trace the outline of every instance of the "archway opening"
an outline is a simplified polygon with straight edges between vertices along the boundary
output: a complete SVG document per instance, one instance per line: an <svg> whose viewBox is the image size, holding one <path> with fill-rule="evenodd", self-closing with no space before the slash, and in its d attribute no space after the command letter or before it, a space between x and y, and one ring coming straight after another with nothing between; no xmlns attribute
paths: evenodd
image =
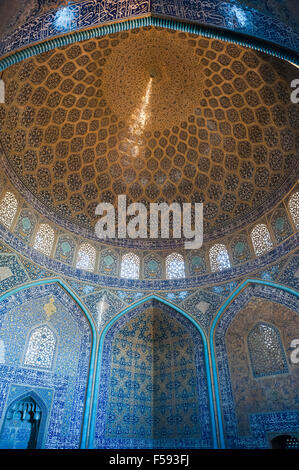
<svg viewBox="0 0 299 470"><path fill-rule="evenodd" d="M34 449L38 448L38 443L40 440L40 425L44 412L41 407L31 395L27 395L14 401L8 408L2 428L0 437L1 447L8 449Z"/></svg>
<svg viewBox="0 0 299 470"><path fill-rule="evenodd" d="M171 307L155 299L151 299L127 312L114 323L106 334L103 347L103 356L99 386L99 396L94 445L95 448L107 448L115 446L119 448L187 448L213 448L208 388L203 341L199 332L189 320Z"/></svg>
<svg viewBox="0 0 299 470"><path fill-rule="evenodd" d="M271 440L271 448L274 449L299 449L299 439L293 436L288 434L283 434L285 435L281 435L277 436Z"/></svg>

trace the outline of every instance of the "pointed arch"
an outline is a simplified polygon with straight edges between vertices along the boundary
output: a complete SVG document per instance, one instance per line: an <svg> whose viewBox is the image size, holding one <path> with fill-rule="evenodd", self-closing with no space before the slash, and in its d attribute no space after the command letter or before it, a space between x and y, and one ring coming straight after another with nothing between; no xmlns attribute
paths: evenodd
<svg viewBox="0 0 299 470"><path fill-rule="evenodd" d="M220 398L220 389L218 377L218 372L216 359L215 342L215 334L219 321L233 301L251 284L255 284L273 287L291 294L299 298L299 292L294 289L274 282L256 279L247 279L236 288L221 306L212 323L209 335L209 343L211 352L212 374L214 383L216 407L216 411L219 427L220 448L225 449L224 429L222 415L222 410Z"/></svg>
<svg viewBox="0 0 299 470"><path fill-rule="evenodd" d="M199 324L187 313L179 307L173 304L167 300L155 294L151 294L130 305L111 319L102 331L100 337L98 351L97 368L95 378L95 384L98 384L100 378L104 343L106 335L111 328L122 316L139 306L149 301L154 300L168 306L189 320L195 327L199 333L203 343L205 368L207 381L208 397L211 425L212 440L213 442L213 448L217 449L218 447L216 426L216 419L214 407L210 360L208 344L206 334ZM93 403L91 413L91 418L89 436L88 448L93 448L93 440L95 432L97 406L98 402L98 389L95 389Z"/></svg>
<svg viewBox="0 0 299 470"><path fill-rule="evenodd" d="M9 404L11 405L18 401L22 400L27 397L32 397L37 403L44 411L47 411L47 408L43 400L39 395L34 389L31 389L31 390L24 392L19 395L13 399L13 401Z"/></svg>
<svg viewBox="0 0 299 470"><path fill-rule="evenodd" d="M35 390L33 389L20 394L16 397L9 403L7 403L4 418L1 424L0 433L5 425L6 420L9 413L12 408L13 408L14 404L20 403L20 402L30 398L34 400L38 406L40 410L40 417L39 428L36 443L36 449L42 449L44 446L45 437L45 433L49 416L49 411L46 405L43 400Z"/></svg>
<svg viewBox="0 0 299 470"><path fill-rule="evenodd" d="M91 333L91 348L89 368L87 380L86 396L81 435L81 441L80 448L86 448L88 428L89 416L91 406L91 402L93 381L93 375L95 367L96 353L97 335L95 322L93 318L86 307L77 295L73 291L70 286L59 278L51 278L53 279L48 279L33 281L17 287L13 288L0 296L0 302L19 292L32 287L44 285L57 284L75 301L82 311L87 320Z"/></svg>

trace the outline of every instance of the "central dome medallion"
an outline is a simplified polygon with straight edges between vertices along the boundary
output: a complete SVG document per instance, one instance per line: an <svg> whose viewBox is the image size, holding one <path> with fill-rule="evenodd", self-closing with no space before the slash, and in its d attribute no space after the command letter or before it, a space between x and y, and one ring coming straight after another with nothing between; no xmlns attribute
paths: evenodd
<svg viewBox="0 0 299 470"><path fill-rule="evenodd" d="M194 114L194 104L201 101L203 89L203 68L194 47L190 47L189 41L174 34L165 34L164 30L152 31L142 30L136 34L130 34L116 46L112 53L107 57L102 77L102 88L107 104L118 117L134 127L139 126L142 132L154 132L166 128L170 128L187 119L189 115Z"/></svg>

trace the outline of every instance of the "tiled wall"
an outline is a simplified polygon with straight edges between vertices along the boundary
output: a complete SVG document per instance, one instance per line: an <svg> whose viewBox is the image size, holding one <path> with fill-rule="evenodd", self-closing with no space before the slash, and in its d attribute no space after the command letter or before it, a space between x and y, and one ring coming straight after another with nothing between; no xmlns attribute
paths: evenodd
<svg viewBox="0 0 299 470"><path fill-rule="evenodd" d="M298 337L298 298L292 295L269 286L262 286L254 285L246 288L228 307L217 325L215 337L215 344L219 377L219 384L223 413L223 417L226 445L230 448L265 448L269 447L268 433L275 432L283 434L298 431L299 406L298 386L299 382L299 367L290 360L290 345L292 340ZM286 367L276 372L260 377L254 377L247 340L249 333L256 324L261 321L275 328L281 341L281 350L286 362ZM275 358L275 353L270 357Z"/></svg>
<svg viewBox="0 0 299 470"><path fill-rule="evenodd" d="M98 448L141 448L145 447L180 448L212 448L211 428L202 339L199 333L188 320L169 307L155 301L151 301L136 308L126 314L112 326L105 338L102 360L101 377L99 381L97 416L94 446Z"/></svg>
<svg viewBox="0 0 299 470"><path fill-rule="evenodd" d="M37 286L18 293L1 302L0 317L0 336L4 345L4 361L0 365L0 386L1 390L0 411L0 447L5 448L9 445L10 438L4 425L6 411L10 404L20 396L32 396L32 392L43 404L43 415L47 418L42 421L43 426L38 430L42 435L43 448L75 448L79 447L88 374L89 361L91 345L91 335L89 325L81 310L63 290L55 284L51 286ZM57 341L55 350L54 361L50 369L45 369L41 367L25 366L24 357L30 333L35 328L46 324L55 334ZM54 311L47 316L45 308L50 298L54 298Z"/></svg>

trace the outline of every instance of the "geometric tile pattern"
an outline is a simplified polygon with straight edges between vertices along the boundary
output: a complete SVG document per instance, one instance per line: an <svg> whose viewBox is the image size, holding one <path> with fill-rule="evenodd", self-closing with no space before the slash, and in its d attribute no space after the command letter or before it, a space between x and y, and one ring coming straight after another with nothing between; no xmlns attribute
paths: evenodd
<svg viewBox="0 0 299 470"><path fill-rule="evenodd" d="M108 332L104 344L102 368L99 393L95 439L95 448L152 447L209 447L211 435L207 398L207 393L202 344L199 334L188 320L170 308L154 301L148 302L124 315Z"/></svg>
<svg viewBox="0 0 299 470"><path fill-rule="evenodd" d="M251 364L254 376L259 377L281 373L288 373L288 368L282 344L281 343L280 335L278 330L272 326L265 323L258 322L250 332L248 336L248 348L251 359Z"/></svg>
<svg viewBox="0 0 299 470"><path fill-rule="evenodd" d="M295 176L295 132L299 125L295 109L289 98L289 84L295 69L286 63L236 45L177 32L148 27L77 43L36 56L6 69L2 76L6 84L6 104L0 106L1 140L6 154L5 161L14 174L21 192L26 193L29 186L33 204L42 201L44 214L57 218L78 232L80 227L91 231L96 223L95 206L102 201L116 205L118 194L128 194L128 202L144 202L147 206L152 202L204 202L204 230L207 235L234 222L239 223L278 195L277 189ZM150 103L151 111L146 110L147 99ZM177 78L184 74L186 83ZM145 121L139 120L143 112L146 116ZM121 69L126 62L126 73ZM167 80L172 82L171 92Z"/></svg>
<svg viewBox="0 0 299 470"><path fill-rule="evenodd" d="M98 324L99 331L116 314L130 304L142 298L145 294L144 289L149 281L143 281L143 289L126 291L120 288L112 288L101 290L98 284L93 281L82 283L79 277L70 279L65 279L83 300L92 313ZM198 321L203 328L208 332L212 319L225 298L237 285L236 281L209 287L205 284L200 290L178 290L161 292L161 296L178 305ZM1 285L6 289L27 281L28 275L24 268L25 264L28 272L39 269L39 275L36 270L36 279L42 279L51 275L55 276L55 272L44 271L32 262L31 263L21 256L17 258L13 251L9 249L6 244L2 246L0 260L3 260L1 273L2 279ZM296 280L298 285L298 279L296 279L296 271L298 267L296 256L291 255L283 260L271 265L256 273L253 277L274 280L278 280L284 284L296 287ZM254 437L257 429L250 436L239 437L239 432L235 431L235 437L228 441L230 447L254 447L258 446L269 447L265 435L258 439ZM295 312L297 308L291 297L280 291L279 295L274 293L269 287L259 287L255 294L279 302L283 302ZM9 363L18 350L18 346L12 355L6 346L5 336L12 345L14 342L7 330L4 336L5 346L5 358L6 364L1 364L5 378L14 385L16 381L16 376L11 374L7 368ZM183 440L176 438L168 440L165 436L162 440L157 438L154 444L156 446L193 447L199 444L192 439ZM63 390L63 382L60 383L63 396L68 396L61 406L65 409L72 406L72 395L74 388L73 380L70 376L68 384ZM117 447L119 443L124 446L134 447L133 442L129 440L115 441L114 437L107 437L104 441L98 440L98 446ZM279 416L275 410L270 430L286 430L291 418L289 413L283 422L279 422ZM21 372L17 369L18 377L24 377L24 383L31 384L34 391L42 383L35 380L35 374L32 370L28 372ZM75 444L62 443L64 438L54 438L46 445L54 447L67 446L71 447ZM24 297L19 306L19 311L24 313L23 301L30 302L32 289L18 294ZM62 424L63 433L67 436L69 423L67 416L69 412L65 412ZM27 328L19 320L18 326L13 328L13 335L20 331ZM121 318L131 318L129 314L140 311L140 315L144 310L143 304ZM46 374L42 371L45 389L53 390L51 383L46 381ZM6 397L8 382L0 386L2 395ZM120 319L116 324L114 334L124 326L126 322L122 324ZM221 385L225 397L227 392L228 383L222 380ZM146 438L139 441L141 447L149 447L149 442ZM171 309L167 312L172 319L177 314ZM43 309L37 307L35 315L42 315ZM277 390L273 389L270 401L277 395ZM289 399L299 403L299 397L293 396ZM210 447L208 439L203 442L203 447ZM231 399L229 393L225 402L225 408ZM6 304L8 300L4 302L6 308L12 309L12 304ZM218 357L225 358L226 351L222 351ZM44 292L45 287L40 286L36 291ZM158 304L160 309L166 312L167 308ZM249 419L250 424L255 414L253 413ZM266 421L266 415L259 414L259 421L263 415ZM233 305L241 299L241 294L238 299L234 301ZM229 414L224 416L233 416L230 408ZM8 279L12 280L11 284L7 285ZM245 292L249 292L253 288L249 287ZM232 426L228 420L227 427ZM296 327L292 327L293 335ZM10 302L15 302L12 296ZM293 389L289 383L289 390ZM156 420L152 420L153 427ZM69 305L70 311L74 308ZM49 286L52 290L55 286ZM246 303L239 308L245 307ZM243 429L246 424L242 423ZM38 392L39 398L42 395ZM18 260L23 260L21 264ZM245 390L249 388L246 385Z"/></svg>
<svg viewBox="0 0 299 470"><path fill-rule="evenodd" d="M5 345L5 361L0 366L0 432L2 421L7 409L15 398L12 392L19 397L25 391L33 391L37 396L37 402L44 405L43 411L47 418L42 430L44 448L75 448L79 447L90 353L91 337L88 323L79 307L63 289L56 285L30 287L2 301L0 305L0 335ZM46 370L38 365L33 366L26 360L24 365L24 357L26 346L26 339L38 324L49 330L49 325L57 337L57 341L52 370ZM53 296L56 310L51 317L47 319L44 307Z"/></svg>
<svg viewBox="0 0 299 470"><path fill-rule="evenodd" d="M298 429L299 402L298 397L298 367L290 362L290 357L286 357L289 373L285 374L278 370L270 373L275 375L255 378L251 371L250 358L246 343L249 331L260 321L272 325L281 332L282 348L289 353L290 344L293 339L298 337L298 319L296 314L299 310L298 299L293 295L278 289L268 286L253 285L246 288L227 308L218 323L215 334L215 342L219 380L226 444L228 448L268 448L269 444L265 430L271 420L271 430L283 433L289 424L293 422L291 430ZM284 417L281 421L281 410Z"/></svg>
<svg viewBox="0 0 299 470"><path fill-rule="evenodd" d="M30 186L28 202L42 200L45 215L53 213L80 229L93 227L95 204L99 195L107 202L115 202L117 195L126 191L129 202L140 200L146 204L158 200L204 202L205 232L219 234L224 227L240 225L242 217L251 221L260 216L264 206L271 207L296 174L291 164L298 151L298 114L288 98L292 68L286 64L238 46L183 33L144 28L78 43L35 57L10 68L4 74L8 84L8 104L0 107L1 135L11 170L16 172L19 185ZM95 442L96 447L208 448L212 446L206 377L202 340L190 321L166 305L151 301L126 313L109 330L104 342ZM94 317L99 331L120 311L150 292L157 292L189 313L207 333L218 308L246 276L278 281L298 289L298 258L292 255L281 259L294 249L296 238L282 206L275 209L268 221L280 246L243 267L237 266L226 272L203 275L206 271L204 256L199 255L189 259L188 273L199 278L162 282L162 261L149 255L141 265L146 281L102 278L102 273L117 277L121 256L111 251L101 253L98 274L73 270L72 266L75 250L73 238L60 238L56 248L56 261L31 251L24 242L30 243L37 220L31 210L23 208L14 230L19 239L6 232L5 240L18 251L0 245L0 293L29 281L61 276L82 299ZM90 330L79 308L57 284L27 289L3 301L0 306L0 448L3 441L3 420L11 405L30 396L42 411L41 430L46 448L78 448L80 439L90 351ZM298 371L290 362L288 347L298 329L298 305L291 294L268 287L250 285L229 305L218 324L215 341L227 447L246 448L269 448L268 435L298 431L299 418ZM276 17L295 27L293 17L274 0L270 4L253 0L223 2L215 0L204 6L197 2L152 0L150 7L154 13L203 22L201 16L206 11L206 23L217 17L219 26L270 39L297 50L298 36L272 19ZM52 0L34 3L30 0L26 5L32 17L26 26L0 44L0 51L4 52L76 28L146 13L150 4L146 1L99 2L79 1L71 5L72 12L80 12L66 28L57 18ZM164 49L163 60L171 56L172 43L176 44L180 59L172 72L176 103L172 93L162 93L158 104L155 86L165 87L164 65L156 52ZM268 341L276 357L275 365L264 355L256 338L246 350L247 334L261 322L268 330ZM42 369L40 353L27 358L34 335L40 331L53 335ZM235 264L251 258L246 238L235 238L230 246ZM138 123L148 95L161 112L149 114L143 130ZM190 100L180 101L180 78L187 62L189 87L183 86ZM44 310L53 295L56 311L48 317ZM24 22L27 13L21 0L17 21ZM130 72L127 78L119 72L124 63ZM126 80L126 87L120 86L119 80ZM41 19L44 30L37 30ZM16 24L7 24L12 32ZM243 4L255 10L242 9Z"/></svg>

